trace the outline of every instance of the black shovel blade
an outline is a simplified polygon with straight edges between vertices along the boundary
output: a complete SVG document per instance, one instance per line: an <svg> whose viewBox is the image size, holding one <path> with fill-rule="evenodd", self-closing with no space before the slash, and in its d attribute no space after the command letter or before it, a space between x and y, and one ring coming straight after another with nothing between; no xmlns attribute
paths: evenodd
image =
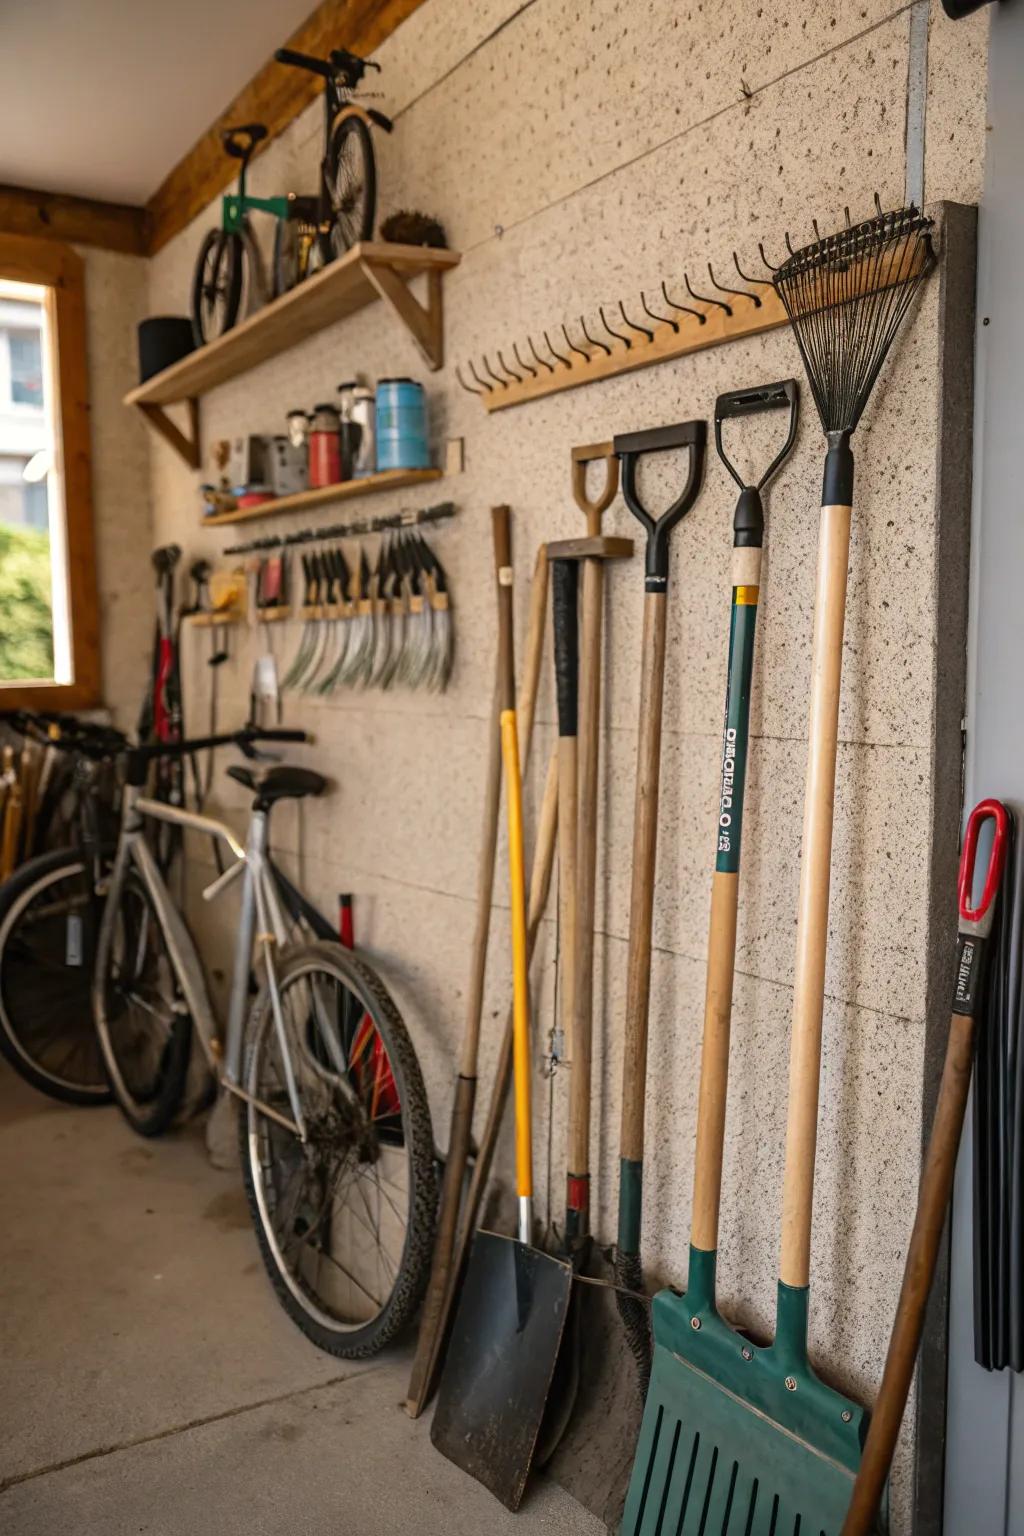
<svg viewBox="0 0 1024 1536"><path fill-rule="evenodd" d="M572 1268L568 1263L507 1237L480 1230L475 1237L443 1371L431 1431L432 1441L442 1454L489 1489L510 1511L518 1509L532 1462L566 1322L572 1286Z"/></svg>

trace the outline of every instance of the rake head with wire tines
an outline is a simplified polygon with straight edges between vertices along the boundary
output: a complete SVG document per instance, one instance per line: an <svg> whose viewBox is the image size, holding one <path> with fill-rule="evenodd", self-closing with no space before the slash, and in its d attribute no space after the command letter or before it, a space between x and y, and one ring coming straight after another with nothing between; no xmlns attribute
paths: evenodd
<svg viewBox="0 0 1024 1536"><path fill-rule="evenodd" d="M877 216L796 251L774 271L773 283L789 317L826 435L853 433L886 356L921 283L933 267L935 259L930 237L933 223L913 207L883 214L876 198Z"/></svg>

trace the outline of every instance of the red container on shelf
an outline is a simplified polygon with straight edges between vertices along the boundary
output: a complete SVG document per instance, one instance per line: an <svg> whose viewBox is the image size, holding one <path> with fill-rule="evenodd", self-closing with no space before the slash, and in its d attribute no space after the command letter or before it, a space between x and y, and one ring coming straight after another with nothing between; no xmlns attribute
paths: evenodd
<svg viewBox="0 0 1024 1536"><path fill-rule="evenodd" d="M308 440L309 452L309 484L311 488L320 488L336 484L342 479L339 436L340 417L337 409L330 403L316 405Z"/></svg>

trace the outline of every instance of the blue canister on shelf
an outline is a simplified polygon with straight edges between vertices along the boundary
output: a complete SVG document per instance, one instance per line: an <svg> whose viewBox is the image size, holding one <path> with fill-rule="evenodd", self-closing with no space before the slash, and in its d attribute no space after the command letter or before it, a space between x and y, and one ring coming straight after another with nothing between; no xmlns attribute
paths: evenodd
<svg viewBox="0 0 1024 1536"><path fill-rule="evenodd" d="M391 378L378 381L376 399L376 446L378 470L403 469L424 469L429 467L425 399L422 385L408 378Z"/></svg>

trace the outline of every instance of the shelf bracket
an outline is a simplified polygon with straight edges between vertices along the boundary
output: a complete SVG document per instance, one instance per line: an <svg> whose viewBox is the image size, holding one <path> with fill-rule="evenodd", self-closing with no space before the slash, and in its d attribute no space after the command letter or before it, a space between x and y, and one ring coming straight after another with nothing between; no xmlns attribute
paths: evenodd
<svg viewBox="0 0 1024 1536"><path fill-rule="evenodd" d="M199 411L198 398L188 398L186 402L189 418L189 436L182 432L166 413L163 406L149 402L137 402L138 407L150 424L182 458L191 469L200 469Z"/></svg>
<svg viewBox="0 0 1024 1536"><path fill-rule="evenodd" d="M429 368L435 372L443 366L443 306L441 272L435 269L426 271L427 305L422 305L394 266L363 258L363 268L377 292L407 329Z"/></svg>

